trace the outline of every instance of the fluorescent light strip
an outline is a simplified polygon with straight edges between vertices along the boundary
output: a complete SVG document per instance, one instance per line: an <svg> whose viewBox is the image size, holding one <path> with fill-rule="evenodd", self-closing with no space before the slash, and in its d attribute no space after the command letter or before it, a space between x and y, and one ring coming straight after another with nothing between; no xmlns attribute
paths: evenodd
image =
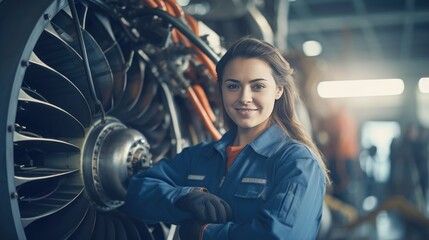
<svg viewBox="0 0 429 240"><path fill-rule="evenodd" d="M319 83L317 89L319 96L323 98L334 98L357 97L382 96L397 95L401 95L404 89L404 84L402 79L368 79L366 80L353 80L331 81L324 81Z"/></svg>
<svg viewBox="0 0 429 240"><path fill-rule="evenodd" d="M420 78L418 85L419 87L420 92L425 93L429 93L429 77L424 77L426 78Z"/></svg>

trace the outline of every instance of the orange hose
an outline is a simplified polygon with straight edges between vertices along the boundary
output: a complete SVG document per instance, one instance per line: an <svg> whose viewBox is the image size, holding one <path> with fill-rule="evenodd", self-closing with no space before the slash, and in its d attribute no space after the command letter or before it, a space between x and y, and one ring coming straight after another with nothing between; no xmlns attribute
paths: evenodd
<svg viewBox="0 0 429 240"><path fill-rule="evenodd" d="M157 8L158 6L158 4L153 0L146 0L144 1L149 7L153 8Z"/></svg>
<svg viewBox="0 0 429 240"><path fill-rule="evenodd" d="M186 91L188 96L190 99L193 105L196 109L203 122L203 123L214 140L218 141L221 137L221 136L220 132L216 128L210 120L210 119L207 113L204 109L193 89L192 87L188 87Z"/></svg>
<svg viewBox="0 0 429 240"><path fill-rule="evenodd" d="M175 17L179 18L183 17L184 13L180 6L176 3L175 2L166 0L165 3L166 3L167 11L169 14ZM183 42L186 46L190 46L189 40L180 32L175 29L173 29L172 38L173 36L173 42L177 43L178 42L180 41Z"/></svg>
<svg viewBox="0 0 429 240"><path fill-rule="evenodd" d="M204 124L214 139L218 140L222 136L213 124L216 120L216 117L210 105L204 90L201 86L197 85L193 87L195 88L189 87L187 90L188 95L197 111L202 119ZM207 67L210 74L211 74L214 80L216 77L215 64L199 49L194 46L183 34L179 32L175 29L173 29L172 36L173 41L176 42L180 41L184 42L186 46L191 46L197 51L197 56L203 64ZM196 20L192 16L184 14L183 9L177 3L175 0L165 0L167 12L173 16L180 18L184 17L191 29L197 36L199 35L198 24Z"/></svg>
<svg viewBox="0 0 429 240"><path fill-rule="evenodd" d="M216 117L210 105L206 94L205 93L204 89L200 86L202 85L195 85L194 84L193 89L197 96L199 100L206 112L208 116L212 122L216 122Z"/></svg>
<svg viewBox="0 0 429 240"><path fill-rule="evenodd" d="M196 48L197 54L200 58L200 59L207 68L210 74L214 80L215 82L217 79L216 66L214 62L209 59L209 57L203 53L200 49Z"/></svg>
<svg viewBox="0 0 429 240"><path fill-rule="evenodd" d="M158 7L163 10L166 11L167 7L166 9L166 4L161 0L154 0L157 4Z"/></svg>
<svg viewBox="0 0 429 240"><path fill-rule="evenodd" d="M197 51L197 55L202 63L206 66L210 74L215 81L217 78L216 70L216 65L199 49L194 46L192 47ZM186 19L190 27L197 36L199 36L198 22L190 15L185 15L185 19Z"/></svg>
<svg viewBox="0 0 429 240"><path fill-rule="evenodd" d="M198 24L194 17L188 14L185 14L185 18L188 23L190 26L193 32L198 36L199 36L199 33Z"/></svg>
<svg viewBox="0 0 429 240"><path fill-rule="evenodd" d="M203 88L199 85L195 85L194 87L187 87L187 94L202 120L205 126L211 135L215 140L219 140L221 136L220 132L216 128L213 123L216 121L216 117L210 105L206 95ZM181 18L181 17L185 17L185 19L188 23L195 34L198 36L198 25L196 21L190 15L185 15L183 9L177 3L175 0L143 0L147 5L152 8L159 8L167 12L173 16ZM210 73L215 78L216 74L214 70L215 67L213 62L199 49L192 45L193 48L197 50L197 55L200 59L208 68ZM188 47L190 45L190 41L181 33L174 29L173 28L171 36L173 41L177 43L180 40L184 42Z"/></svg>
<svg viewBox="0 0 429 240"><path fill-rule="evenodd" d="M180 17L184 16L184 12L180 5L179 4L178 5L176 1L172 0L164 0L172 7L175 14L174 16L179 17Z"/></svg>
<svg viewBox="0 0 429 240"><path fill-rule="evenodd" d="M178 29L173 28L171 34L172 41L175 43L179 42L179 35L180 33L176 30ZM165 4L165 1L164 3L166 7L166 10L170 15L175 16L175 15L174 11L171 5L167 2L167 4Z"/></svg>

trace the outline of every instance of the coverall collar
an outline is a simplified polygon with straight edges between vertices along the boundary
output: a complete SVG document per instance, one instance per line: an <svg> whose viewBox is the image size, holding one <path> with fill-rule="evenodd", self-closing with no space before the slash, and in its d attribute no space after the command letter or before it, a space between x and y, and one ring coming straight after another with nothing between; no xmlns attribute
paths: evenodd
<svg viewBox="0 0 429 240"><path fill-rule="evenodd" d="M267 157L271 157L278 149L282 145L290 141L289 137L285 134L278 124L274 123L269 127L260 135L253 141L249 144L255 152L263 156ZM226 158L225 148L233 142L236 134L236 129L228 130L219 141L214 144L215 149L225 158Z"/></svg>

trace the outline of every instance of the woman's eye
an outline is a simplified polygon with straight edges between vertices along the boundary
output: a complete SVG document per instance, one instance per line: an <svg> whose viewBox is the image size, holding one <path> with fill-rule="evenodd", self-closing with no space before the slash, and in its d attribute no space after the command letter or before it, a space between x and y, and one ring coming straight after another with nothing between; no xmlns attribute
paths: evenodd
<svg viewBox="0 0 429 240"><path fill-rule="evenodd" d="M239 85L237 84L230 84L226 85L226 88L232 90L238 89L239 87Z"/></svg>
<svg viewBox="0 0 429 240"><path fill-rule="evenodd" d="M257 83L253 85L253 88L259 90L257 89L261 89L265 88L265 85L260 83Z"/></svg>

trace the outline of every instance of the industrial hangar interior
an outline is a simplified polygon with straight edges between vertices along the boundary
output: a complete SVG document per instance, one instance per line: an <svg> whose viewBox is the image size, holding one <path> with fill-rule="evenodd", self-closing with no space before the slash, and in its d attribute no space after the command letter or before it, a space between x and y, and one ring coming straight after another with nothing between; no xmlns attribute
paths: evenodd
<svg viewBox="0 0 429 240"><path fill-rule="evenodd" d="M428 239L429 235L429 130L429 1L422 0L164 0L0 0L0 102L1 114L0 167L0 236L10 239L177 239L176 226L163 223L144 223L130 218L121 212L128 177L152 166L163 157L172 157L187 146L218 138L223 129L216 91L215 64L233 41L243 36L253 36L271 43L280 49L295 71L295 79L307 113L301 119L323 153L333 181L324 201L324 214L317 239ZM334 149L354 149L351 155L341 156ZM345 140L339 140L342 135L348 136Z"/></svg>

